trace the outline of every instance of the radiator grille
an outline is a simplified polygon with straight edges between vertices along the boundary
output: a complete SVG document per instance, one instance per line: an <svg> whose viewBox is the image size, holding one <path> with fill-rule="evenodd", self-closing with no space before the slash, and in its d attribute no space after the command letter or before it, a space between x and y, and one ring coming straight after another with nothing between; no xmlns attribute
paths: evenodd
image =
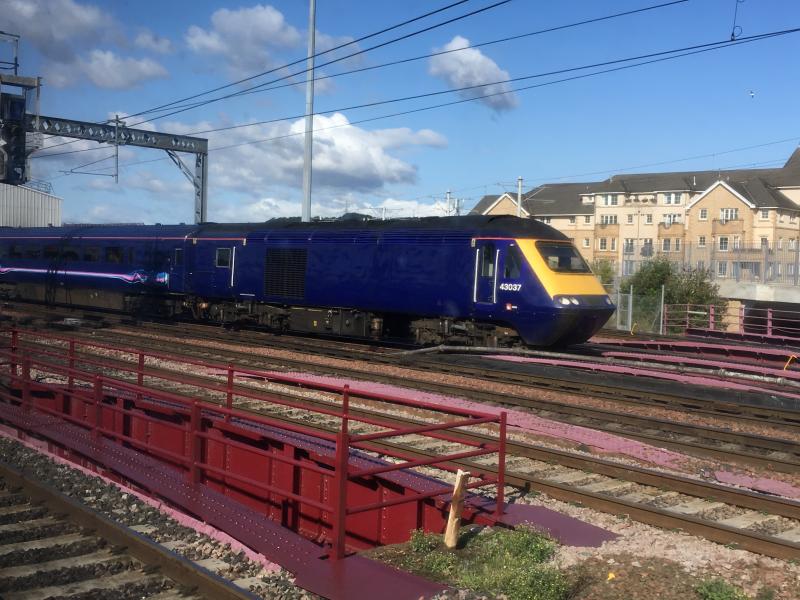
<svg viewBox="0 0 800 600"><path fill-rule="evenodd" d="M265 269L265 296L278 296L287 298L302 299L305 295L305 285L307 254L307 249L268 249L266 254Z"/></svg>

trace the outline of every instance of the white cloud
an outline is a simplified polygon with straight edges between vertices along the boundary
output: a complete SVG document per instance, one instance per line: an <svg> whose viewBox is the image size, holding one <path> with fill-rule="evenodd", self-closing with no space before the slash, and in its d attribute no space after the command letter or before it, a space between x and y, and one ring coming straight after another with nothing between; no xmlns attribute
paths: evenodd
<svg viewBox="0 0 800 600"><path fill-rule="evenodd" d="M104 88L119 89L125 89L133 87L147 80L166 77L168 73L163 66L149 58L138 59L121 57L112 52L94 49L90 52L88 57L79 59L79 68L96 86Z"/></svg>
<svg viewBox="0 0 800 600"><path fill-rule="evenodd" d="M141 48L160 54L168 54L172 52L173 48L171 40L165 37L160 36L146 29L138 34L134 41L135 45Z"/></svg>
<svg viewBox="0 0 800 600"><path fill-rule="evenodd" d="M32 44L47 57L61 63L68 63L75 59L75 46L86 46L108 38L117 35L116 25L112 17L92 4L82 4L73 0L4 0L0 21L3 30L20 34L25 42Z"/></svg>
<svg viewBox="0 0 800 600"><path fill-rule="evenodd" d="M429 65L429 73L444 80L452 88L460 88L510 79L509 73L498 66L494 61L483 54L480 50L466 47L470 44L469 40L461 36L455 36L447 45L435 51L449 51L461 48L467 48L459 51L431 57ZM490 96L492 94L510 92L511 86L504 82L459 92L462 98L479 98L482 103L497 111L514 108L518 104L516 96L512 93Z"/></svg>
<svg viewBox="0 0 800 600"><path fill-rule="evenodd" d="M441 147L447 145L444 137L430 130L414 131L408 128L401 128L369 131L349 124L345 116L337 113L331 116L315 116L314 154L313 159L315 189L366 191L379 189L388 184L399 183L413 183L416 179L416 167L390 154L390 150L422 146ZM277 123L209 134L211 148L250 141L278 138L271 141L251 144L211 153L210 165L215 185L252 194L271 184L280 184L300 188L302 172L304 119L299 119L290 123ZM180 124L164 124L165 130L181 133ZM206 123L187 130L210 128Z"/></svg>
<svg viewBox="0 0 800 600"><path fill-rule="evenodd" d="M248 75L268 68L272 63L270 50L292 47L301 43L301 36L297 29L287 23L282 13L270 5L258 5L234 10L220 9L212 13L210 29L205 29L196 25L191 25L185 36L186 45L194 52L219 56L224 60L234 76Z"/></svg>

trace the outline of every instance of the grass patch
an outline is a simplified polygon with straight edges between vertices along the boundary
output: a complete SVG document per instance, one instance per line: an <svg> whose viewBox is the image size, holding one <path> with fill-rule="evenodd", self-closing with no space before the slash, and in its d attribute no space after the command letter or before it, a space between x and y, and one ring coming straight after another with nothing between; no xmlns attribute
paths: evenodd
<svg viewBox="0 0 800 600"><path fill-rule="evenodd" d="M462 531L458 548L452 551L444 547L441 535L414 531L408 543L376 549L370 553L373 557L392 565L439 582L489 595L503 594L509 600L567 600L571 587L564 575L553 567L546 565L555 553L556 543L542 534L525 527L520 527L514 530L474 528Z"/></svg>
<svg viewBox="0 0 800 600"><path fill-rule="evenodd" d="M749 600L749 597L739 588L720 579L709 579L701 582L695 589L701 600Z"/></svg>

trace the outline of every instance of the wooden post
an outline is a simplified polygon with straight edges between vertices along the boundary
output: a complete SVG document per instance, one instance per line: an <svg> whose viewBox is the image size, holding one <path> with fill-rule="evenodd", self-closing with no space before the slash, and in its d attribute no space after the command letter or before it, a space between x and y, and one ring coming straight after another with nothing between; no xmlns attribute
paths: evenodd
<svg viewBox="0 0 800 600"><path fill-rule="evenodd" d="M469 473L459 469L457 473L449 513L444 539L445 546L450 549L454 549L457 545L458 539L458 534L464 502L465 491L464 488L469 478Z"/></svg>

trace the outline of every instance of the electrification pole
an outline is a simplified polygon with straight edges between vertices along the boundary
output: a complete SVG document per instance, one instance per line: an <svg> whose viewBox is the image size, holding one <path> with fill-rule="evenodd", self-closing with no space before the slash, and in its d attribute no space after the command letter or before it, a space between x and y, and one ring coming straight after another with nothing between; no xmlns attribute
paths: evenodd
<svg viewBox="0 0 800 600"><path fill-rule="evenodd" d="M517 192L517 217L522 217L522 187L523 179L520 175L517 180L518 187Z"/></svg>
<svg viewBox="0 0 800 600"><path fill-rule="evenodd" d="M315 0L309 0L309 27L306 84L306 108L304 151L303 184L302 222L311 222L311 205L313 130L314 76L315 32Z"/></svg>

